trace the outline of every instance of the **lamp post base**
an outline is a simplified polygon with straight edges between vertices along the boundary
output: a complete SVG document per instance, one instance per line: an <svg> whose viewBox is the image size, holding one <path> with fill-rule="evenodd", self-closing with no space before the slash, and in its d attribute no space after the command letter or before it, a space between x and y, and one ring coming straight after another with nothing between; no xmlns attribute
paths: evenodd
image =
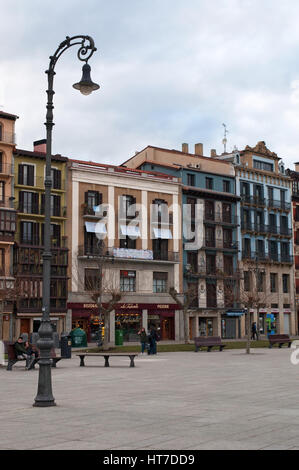
<svg viewBox="0 0 299 470"><path fill-rule="evenodd" d="M56 404L54 400L52 401L42 401L36 400L34 404L33 403L33 407L45 407L56 406Z"/></svg>

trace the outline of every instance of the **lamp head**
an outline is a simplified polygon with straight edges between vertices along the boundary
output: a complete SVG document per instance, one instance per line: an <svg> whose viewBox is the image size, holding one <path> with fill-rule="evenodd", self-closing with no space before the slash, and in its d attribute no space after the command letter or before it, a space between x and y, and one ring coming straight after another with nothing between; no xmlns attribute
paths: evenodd
<svg viewBox="0 0 299 470"><path fill-rule="evenodd" d="M84 95L88 95L92 93L92 91L94 91L100 88L100 86L92 81L90 75L91 67L87 63L83 65L82 70L82 77L80 82L74 84L73 87L78 90Z"/></svg>

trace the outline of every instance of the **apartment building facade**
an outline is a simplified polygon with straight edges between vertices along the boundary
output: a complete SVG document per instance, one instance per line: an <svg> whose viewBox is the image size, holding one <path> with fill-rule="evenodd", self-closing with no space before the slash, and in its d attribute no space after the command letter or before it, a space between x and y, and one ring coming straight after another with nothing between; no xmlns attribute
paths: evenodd
<svg viewBox="0 0 299 470"><path fill-rule="evenodd" d="M46 157L46 140L34 141L34 152L15 148L14 155L14 203L17 214L17 219L13 261L13 267L18 295L16 314L16 327L15 334L37 332L39 328L42 316L42 288L44 237L44 204L45 190L44 185ZM51 222L51 239L52 251L50 315L53 331L60 333L65 330L66 325L67 301L67 280L68 252L66 230L67 211L66 206L66 164L68 159L60 155L52 155Z"/></svg>
<svg viewBox="0 0 299 470"><path fill-rule="evenodd" d="M292 181L292 208L293 230L294 261L294 271L295 307L295 312L296 318L295 322L296 328L296 334L298 334L299 328L299 163L295 163L295 171L288 169L286 172L290 177Z"/></svg>
<svg viewBox="0 0 299 470"><path fill-rule="evenodd" d="M68 160L68 205L71 209L71 215L66 223L70 241L68 315L68 330L78 325L86 331L89 341L94 339L102 321L98 306L91 293L100 276L107 289L101 290L103 304L111 301L111 290L117 291L121 298L110 313L109 337L112 345L115 340L115 329L123 329L125 341L138 341L138 332L141 327L149 328L152 324L160 329L162 339L181 340L183 333L181 310L169 294L169 288L173 287L180 293L182 284L179 265L182 260L182 248L180 235L181 225L176 209L180 204L180 182L178 178L156 172L134 171L119 167L75 160ZM169 208L169 219L166 225L159 218L159 210L162 204ZM101 256L99 252L99 233L103 244ZM103 269L99 265L99 260L105 263Z"/></svg>
<svg viewBox="0 0 299 470"><path fill-rule="evenodd" d="M141 169L151 171L159 171L180 178L182 182L182 222L184 229L182 274L184 281L183 292L194 292L193 298L188 310L189 320L189 335L191 340L196 336L221 336L225 338L238 338L244 334L244 323L243 316L244 312L236 302L234 293L240 283L240 275L238 267L238 248L237 229L239 222L237 215L237 203L240 198L235 191L235 172L232 164L203 156L203 144L195 144L194 154L189 153L188 144L183 144L181 151L160 148L149 146L124 163L125 167ZM187 224L191 230L188 237Z"/></svg>
<svg viewBox="0 0 299 470"><path fill-rule="evenodd" d="M1 307L0 322L0 339L8 340L12 333L13 323L13 312L15 296L14 293L14 278L12 270L12 262L14 239L16 227L16 213L13 202L14 192L14 186L13 153L15 146L15 123L18 116L0 111L0 298Z"/></svg>
<svg viewBox="0 0 299 470"><path fill-rule="evenodd" d="M249 292L255 292L259 299L258 306L251 311L251 322L256 320L260 336L278 333L295 334L297 330L295 316L293 241L291 198L291 179L286 173L281 158L267 148L265 142L261 141L254 147L247 146L243 151L236 150L231 154L223 154L217 157L221 160L231 161L235 166L236 176L236 192L241 198L238 211L241 219L241 223L238 236L242 244L239 260L243 273L242 289L245 295Z"/></svg>

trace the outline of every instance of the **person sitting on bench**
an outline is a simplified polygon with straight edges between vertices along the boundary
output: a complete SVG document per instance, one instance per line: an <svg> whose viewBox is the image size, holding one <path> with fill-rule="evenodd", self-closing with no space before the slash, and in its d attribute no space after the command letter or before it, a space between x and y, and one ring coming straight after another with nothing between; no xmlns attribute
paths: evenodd
<svg viewBox="0 0 299 470"><path fill-rule="evenodd" d="M39 355L37 351L38 350L34 350L31 344L27 341L25 344L25 348L28 355L32 357L32 360L29 366L28 365L28 370L32 369L38 361L37 359L39 356ZM27 367L27 364L26 365Z"/></svg>
<svg viewBox="0 0 299 470"><path fill-rule="evenodd" d="M25 348L22 336L20 336L14 346L16 353L17 359L22 360L22 359L26 359L26 369L29 369L33 363L35 359L35 355L34 355L32 350L31 349L27 351L26 346Z"/></svg>

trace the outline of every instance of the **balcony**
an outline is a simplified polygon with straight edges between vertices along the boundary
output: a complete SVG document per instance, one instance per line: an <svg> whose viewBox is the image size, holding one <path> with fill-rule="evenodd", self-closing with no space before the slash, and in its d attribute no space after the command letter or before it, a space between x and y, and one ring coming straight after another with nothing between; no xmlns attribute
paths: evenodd
<svg viewBox="0 0 299 470"><path fill-rule="evenodd" d="M107 258L111 258L111 260L126 260L147 262L160 261L166 261L174 263L179 263L179 252L165 251L139 250L135 249L120 248L116 247L112 248L105 248L103 252L100 252L97 245L82 245L78 247L78 257L86 257L97 258L101 257Z"/></svg>
<svg viewBox="0 0 299 470"><path fill-rule="evenodd" d="M236 226L239 224L239 220L238 216L233 216L230 214L224 214L207 211L205 211L204 216L204 223L211 223L227 225L232 225Z"/></svg>
<svg viewBox="0 0 299 470"><path fill-rule="evenodd" d="M0 132L0 141L1 143L5 143L15 145L16 143L16 135L15 133L3 132L4 131Z"/></svg>
<svg viewBox="0 0 299 470"><path fill-rule="evenodd" d="M14 206L17 212L21 214L36 215L40 215L44 216L45 215L45 211L44 204L40 204L38 203L36 204L32 202L22 202L18 201L20 202L15 202ZM61 217L66 218L67 212L67 210L66 206L62 207L55 207L51 206L51 217Z"/></svg>
<svg viewBox="0 0 299 470"><path fill-rule="evenodd" d="M13 165L9 164L7 164L0 162L0 176L2 177L9 176L7 177L13 176Z"/></svg>
<svg viewBox="0 0 299 470"><path fill-rule="evenodd" d="M245 195L241 195L241 201L243 204L250 205L262 206L266 206L266 202L265 198L261 197L257 195L255 196Z"/></svg>
<svg viewBox="0 0 299 470"><path fill-rule="evenodd" d="M217 279L232 278L240 278L241 274L240 270L227 268L227 269L216 268L204 266L199 266L196 270L190 266L186 265L184 269L184 273L185 277L193 277L202 278L209 277Z"/></svg>
<svg viewBox="0 0 299 470"><path fill-rule="evenodd" d="M35 176L31 182L28 178L20 182L20 181L17 174L15 180L15 185L25 187L45 190L45 181L44 177L39 176ZM51 190L54 191L65 191L66 187L66 183L61 177L61 181L58 181L54 182L53 176L52 178L52 186Z"/></svg>
<svg viewBox="0 0 299 470"><path fill-rule="evenodd" d="M238 250L238 242L230 240L204 238L203 241L203 248L208 249L210 248L218 250L218 249L231 250L235 251Z"/></svg>
<svg viewBox="0 0 299 470"><path fill-rule="evenodd" d="M282 201L280 200L268 199L268 207L272 209L278 209L287 212L291 210L291 203L289 202Z"/></svg>
<svg viewBox="0 0 299 470"><path fill-rule="evenodd" d="M287 264L293 264L293 256L291 255L285 254L271 253L259 252L255 252L243 251L242 254L242 259L249 260L249 261L272 262L276 262L282 264L286 263Z"/></svg>

